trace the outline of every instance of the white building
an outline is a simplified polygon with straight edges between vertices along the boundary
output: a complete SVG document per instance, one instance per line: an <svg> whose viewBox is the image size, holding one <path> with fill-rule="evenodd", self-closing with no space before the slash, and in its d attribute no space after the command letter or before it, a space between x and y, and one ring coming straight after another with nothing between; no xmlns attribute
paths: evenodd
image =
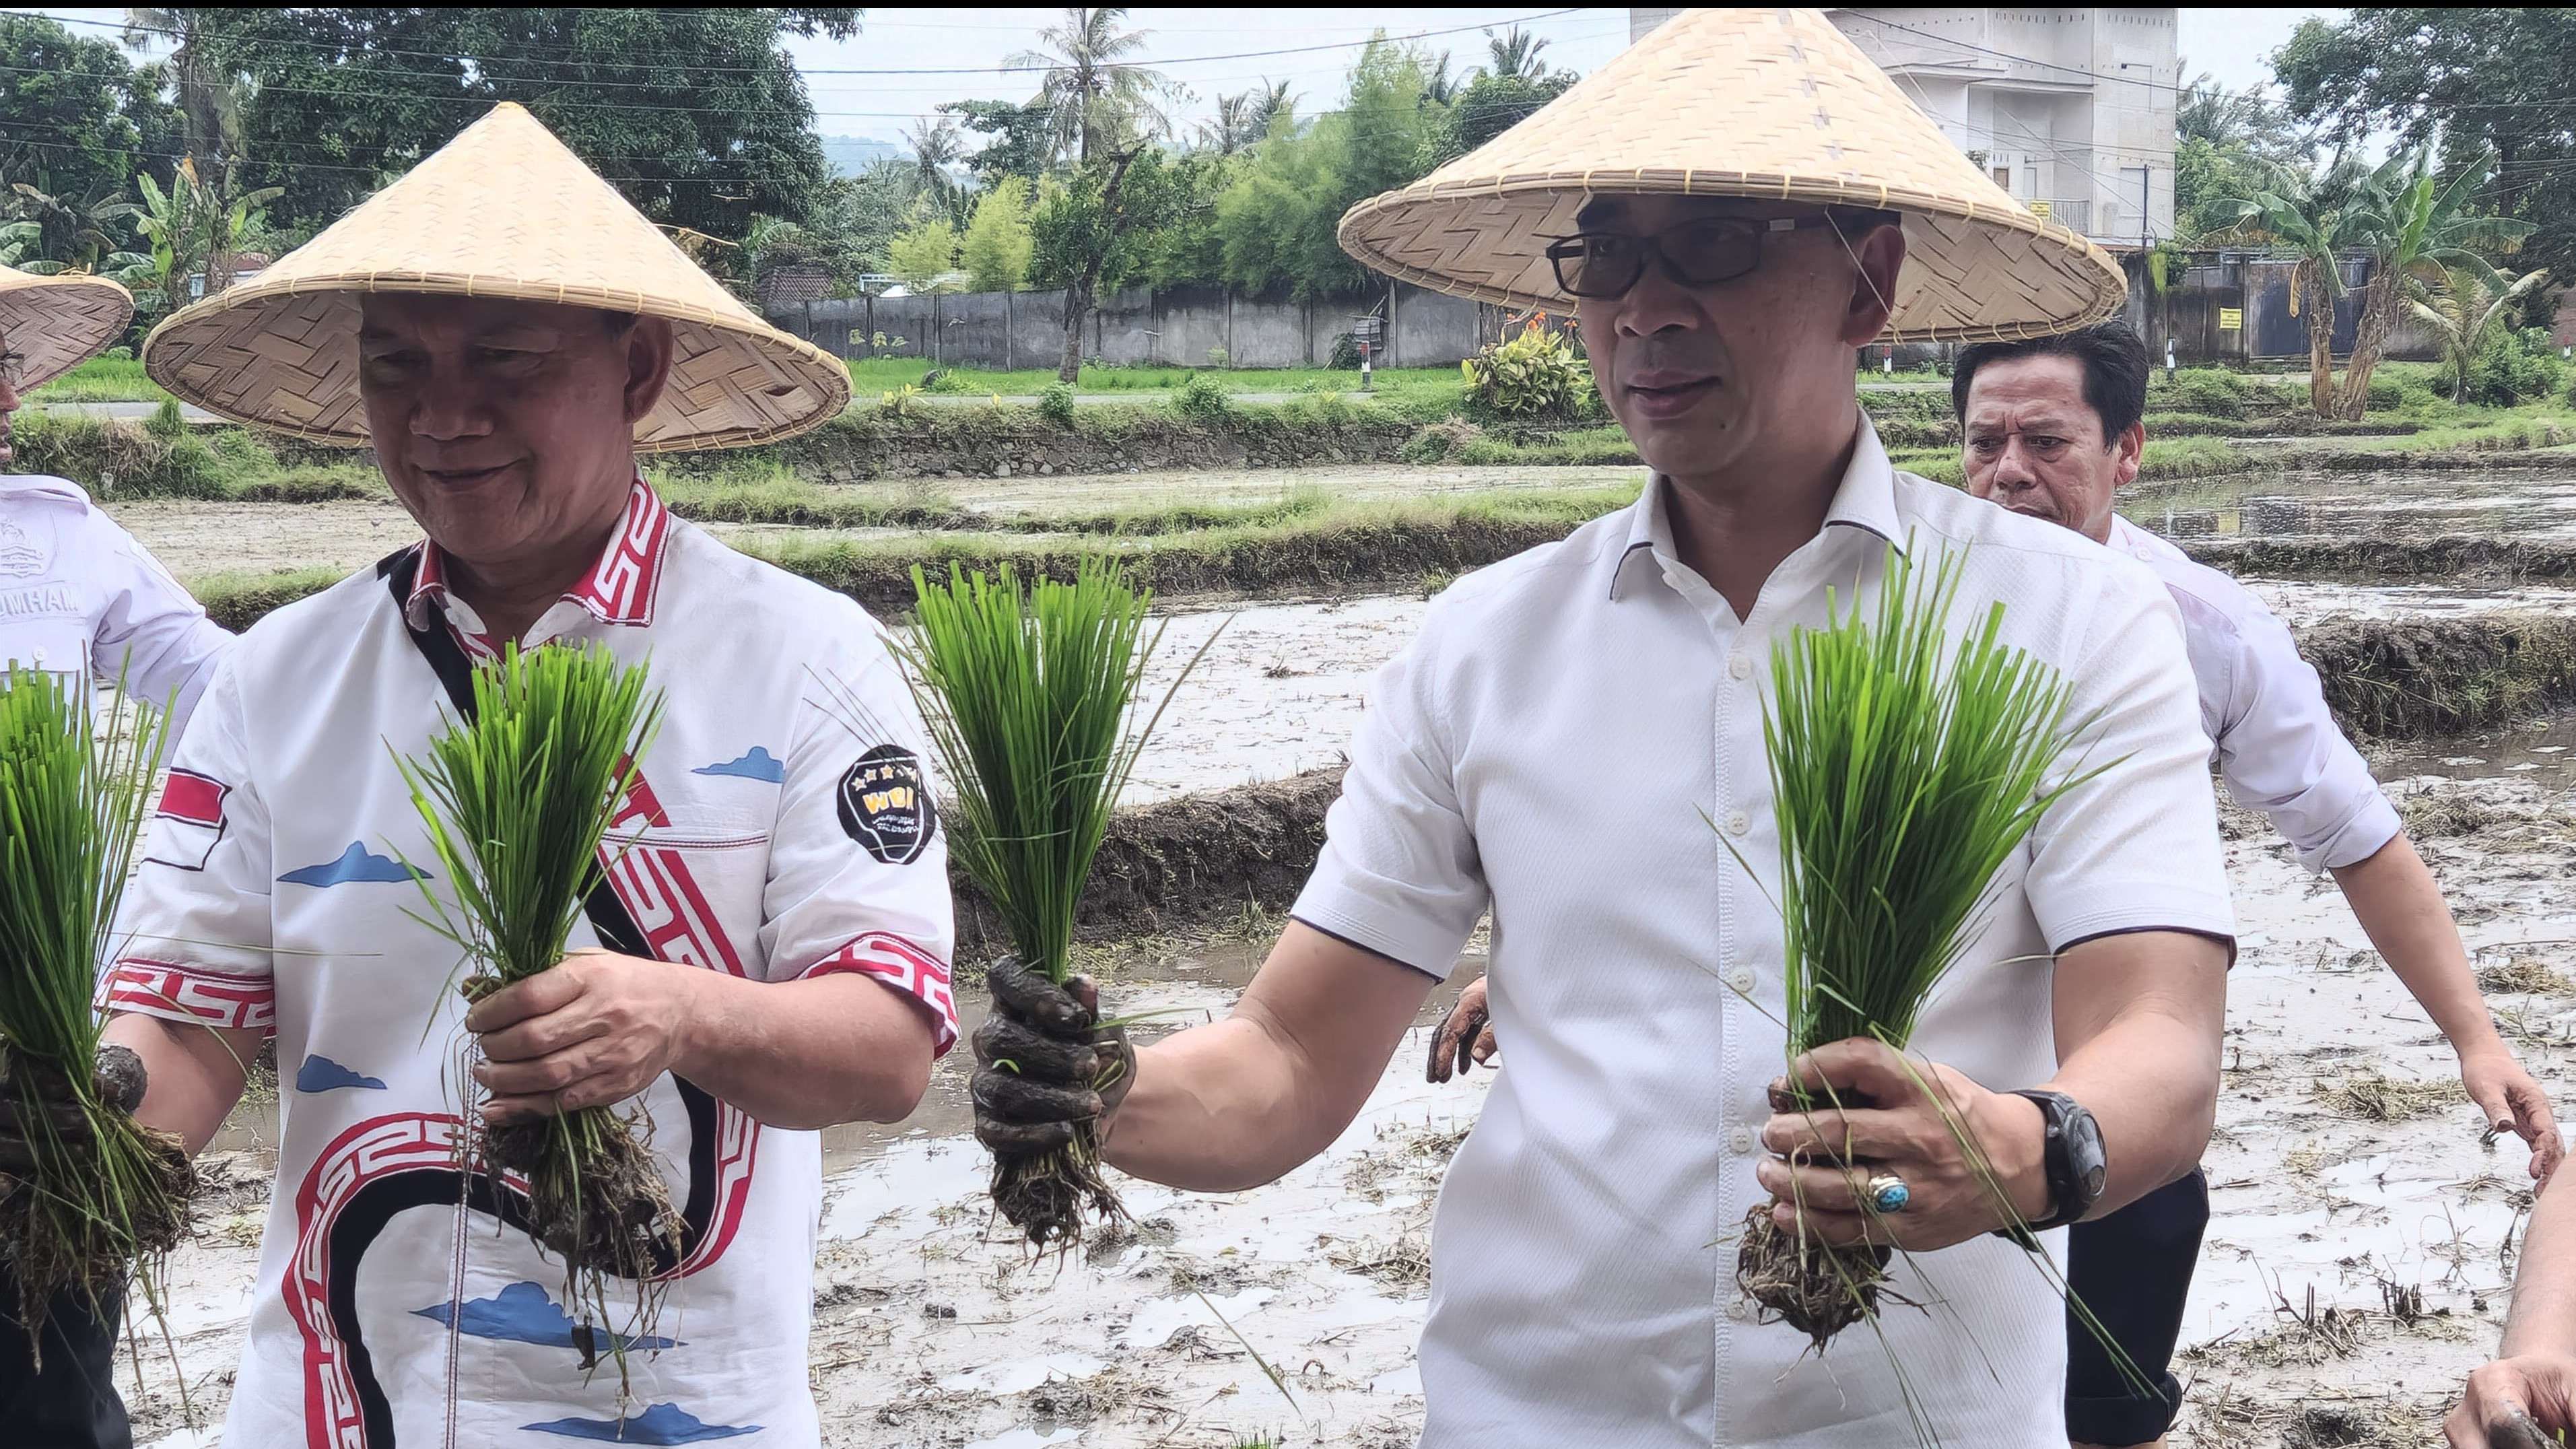
<svg viewBox="0 0 2576 1449"><path fill-rule="evenodd" d="M2180 80L2175 9L1827 9L1837 26L1882 67L2014 198L2107 245L2132 248L2171 237L2173 225L2174 101ZM1631 9L1632 41L1678 12L1670 9Z"/></svg>

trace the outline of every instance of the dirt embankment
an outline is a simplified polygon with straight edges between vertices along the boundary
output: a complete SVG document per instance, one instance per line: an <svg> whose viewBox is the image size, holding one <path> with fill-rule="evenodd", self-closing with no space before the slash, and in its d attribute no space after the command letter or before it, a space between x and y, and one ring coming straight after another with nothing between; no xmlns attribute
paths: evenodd
<svg viewBox="0 0 2576 1449"><path fill-rule="evenodd" d="M2576 577L2576 543L2484 535L2448 535L2426 539L2397 539L2365 536L2273 538L2253 537L2178 540L2187 554L2198 561L2240 576L2287 578L2337 577L2381 581L2394 578L2455 577L2514 581Z"/></svg>
<svg viewBox="0 0 2576 1449"><path fill-rule="evenodd" d="M2459 734L2576 703L2576 621L2541 615L2500 613L2469 618L2330 620L2299 631L2300 649L2319 671L2328 702L2347 731L2382 739L2419 738Z"/></svg>
<svg viewBox="0 0 2576 1449"><path fill-rule="evenodd" d="M1290 904L1305 882L1323 843L1325 813L1340 791L1343 770L1337 767L1121 811L1114 816L1085 887L1076 922L1083 939L1102 940L1203 928L1236 916L1249 905L1274 914ZM1009 949L998 913L961 871L952 871L958 926L957 960L984 961Z"/></svg>

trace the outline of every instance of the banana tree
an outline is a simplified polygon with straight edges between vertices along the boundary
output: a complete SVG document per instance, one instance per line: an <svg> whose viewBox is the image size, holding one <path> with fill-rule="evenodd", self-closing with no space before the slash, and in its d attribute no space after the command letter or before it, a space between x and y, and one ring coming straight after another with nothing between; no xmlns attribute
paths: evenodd
<svg viewBox="0 0 2576 1449"><path fill-rule="evenodd" d="M2332 382L2331 342L2336 304L2346 290L2339 271L2340 254L2364 245L2377 233L2377 217L2365 190L2374 175L2370 167L2351 157L2341 157L2323 172L2278 165L2267 166L2265 179L2244 196L2215 199L2209 208L2222 227L2210 240L2265 245L2292 253L2296 259L2290 280L2290 312L2305 321L2309 345L2311 408L2320 417L2332 416L2336 405Z"/></svg>
<svg viewBox="0 0 2576 1449"><path fill-rule="evenodd" d="M2439 337L2444 366L2451 372L2453 403L2464 401L2472 364L2509 311L2549 279L2545 267L2513 278L2478 258L2469 263L2442 268L2438 280L2430 281L2418 274L2409 274L2406 280L2408 314Z"/></svg>
<svg viewBox="0 0 2576 1449"><path fill-rule="evenodd" d="M2508 286L2487 257L2514 254L2537 227L2519 219L2472 213L2469 202L2493 166L2492 152L2458 171L2446 185L2434 174L2429 146L2390 157L2360 190L2362 242L2372 250L2371 276L2365 286L2354 339L2337 405L2337 415L2350 421L2362 418L2370 376L2384 350L2387 337L2405 310L2410 290L2446 285L2451 269L2465 269L2500 292Z"/></svg>
<svg viewBox="0 0 2576 1449"><path fill-rule="evenodd" d="M232 256L244 234L257 224L261 206L283 194L283 188L269 187L228 196L199 179L193 160L181 159L165 192L148 174L137 177L145 200L135 222L152 246L148 280L160 290L164 316L188 304L190 275L203 271L208 296L230 285Z"/></svg>
<svg viewBox="0 0 2576 1449"><path fill-rule="evenodd" d="M138 214L138 207L109 190L93 189L81 198L48 192L39 185L20 180L10 185L18 215L42 229L44 252L65 262L70 269L103 273L109 264L104 259L120 250L116 239L122 223Z"/></svg>

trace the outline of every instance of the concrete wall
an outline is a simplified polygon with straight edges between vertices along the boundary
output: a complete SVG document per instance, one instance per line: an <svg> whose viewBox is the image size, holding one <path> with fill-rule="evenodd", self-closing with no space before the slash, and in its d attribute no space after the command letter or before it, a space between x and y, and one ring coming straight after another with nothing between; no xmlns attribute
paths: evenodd
<svg viewBox="0 0 2576 1449"><path fill-rule="evenodd" d="M1357 316L1372 312L1387 321L1375 362L1391 366L1451 366L1501 336L1511 320L1505 310L1404 284L1391 282L1357 295L1302 303L1244 298L1223 287L1138 288L1102 297L1084 329L1081 355L1114 364L1213 366L1258 367L1322 366L1330 362L1337 337L1352 331ZM1054 367L1062 347L1064 292L1034 291L824 300L780 304L766 310L770 321L841 356L895 355L942 365L993 368ZM871 343L878 334L890 340L882 350Z"/></svg>

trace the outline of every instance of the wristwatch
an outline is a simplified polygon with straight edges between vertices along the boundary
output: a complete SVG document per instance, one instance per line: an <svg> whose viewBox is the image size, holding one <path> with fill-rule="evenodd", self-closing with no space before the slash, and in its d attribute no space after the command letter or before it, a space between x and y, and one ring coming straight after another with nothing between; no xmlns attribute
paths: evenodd
<svg viewBox="0 0 2576 1449"><path fill-rule="evenodd" d="M2052 1205L2047 1216L2022 1226L1998 1230L1998 1235L2012 1238L2027 1247L2036 1247L2035 1233L2080 1221L2100 1199L2106 1176L2106 1158L2098 1125L2089 1110L2064 1093L2028 1088L2014 1093L2033 1102L2041 1111L2044 1127L2043 1167Z"/></svg>

